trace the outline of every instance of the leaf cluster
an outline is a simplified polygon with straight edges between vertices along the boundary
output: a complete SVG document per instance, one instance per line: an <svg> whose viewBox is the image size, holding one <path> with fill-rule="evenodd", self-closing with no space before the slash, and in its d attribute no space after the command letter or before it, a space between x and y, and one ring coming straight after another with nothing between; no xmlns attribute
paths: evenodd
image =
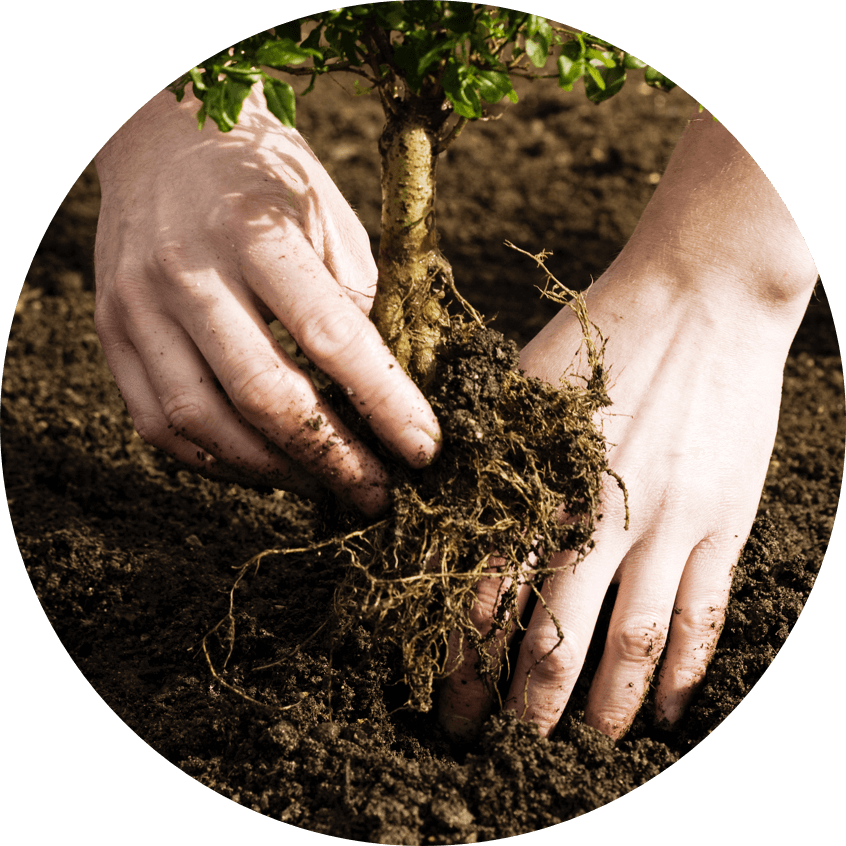
<svg viewBox="0 0 846 846"><path fill-rule="evenodd" d="M442 102L462 120L477 120L485 116L485 105L518 100L513 78L556 78L559 86L569 92L583 78L587 97L598 104L620 91L630 70L643 70L646 84L668 91L675 84L635 57L609 43L583 32L574 32L536 15L478 3L454 2L450 0L412 0L343 7L274 27L218 52L190 70L170 86L180 101L188 83L202 103L198 118L201 127L208 116L225 132L236 126L243 103L256 83L261 83L268 109L286 126L295 126L295 89L277 73L311 76L308 93L319 75L345 70L367 80L363 90L378 90L387 109L397 102L415 96ZM546 72L551 57L555 57L555 71Z"/></svg>
<svg viewBox="0 0 846 846"><path fill-rule="evenodd" d="M650 86L666 91L671 90L676 84L659 72L634 56L621 50L608 42L582 32L563 43L557 59L557 73L559 87L570 92L578 80L584 79L585 91L589 100L596 103L603 102L618 93L626 82L628 70L644 69L644 81Z"/></svg>

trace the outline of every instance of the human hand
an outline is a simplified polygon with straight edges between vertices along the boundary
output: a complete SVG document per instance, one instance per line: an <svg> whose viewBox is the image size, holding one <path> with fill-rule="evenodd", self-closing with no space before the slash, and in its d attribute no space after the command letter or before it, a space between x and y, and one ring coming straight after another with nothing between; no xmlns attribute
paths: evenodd
<svg viewBox="0 0 846 846"><path fill-rule="evenodd" d="M704 675L722 628L733 570L756 513L777 426L784 361L816 278L815 267L795 226L761 172L721 126L704 124L688 134L628 247L586 295L588 314L606 337L612 406L602 423L609 445L609 465L627 484L630 525L626 531L624 498L613 478L606 484L594 550L576 566L574 554L560 553L551 561L556 573L542 587L545 609L539 602L528 623L504 704L548 735L556 725L578 678L608 585L619 584L603 655L587 696L585 722L616 739L627 731L645 697L660 657L664 656L655 689L656 717L670 724L677 722ZM442 690L439 715L447 731L457 737L471 735L491 706L489 694L475 672L475 656L468 650ZM520 363L527 373L555 383L578 354L582 329L567 307L524 350ZM500 586L487 578L479 586L473 621L483 633L488 629ZM723 186L713 173L735 177ZM707 251L708 240L715 239L721 251ZM748 201L759 215L756 220L743 205ZM491 648L504 649L502 637ZM524 604L530 589L521 587Z"/></svg>
<svg viewBox="0 0 846 846"><path fill-rule="evenodd" d="M652 278L647 287L609 273L587 295L588 312L607 335L606 361L610 363L612 406L602 425L610 446L608 463L626 483L631 524L626 531L624 496L613 479L608 478L593 551L576 566L574 553L557 554L550 565L558 571L542 587L546 608L538 604L529 620L505 704L548 734L555 726L578 679L608 585L619 585L602 659L591 686L585 714L586 722L616 739L626 732L641 704L663 651L664 659L655 692L657 718L675 723L702 678L721 631L735 563L754 519L777 426L784 352L758 335L759 320L726 320L719 300L693 309L674 298ZM462 735L475 728L490 707L489 694L475 673L475 654L466 653L463 665L446 680L440 703L442 720L451 734ZM571 362L581 341L581 327L567 308L523 352L520 365L527 373L554 383ZM483 632L498 600L496 580L483 580L473 620ZM523 605L530 591L523 586Z"/></svg>
<svg viewBox="0 0 846 846"><path fill-rule="evenodd" d="M367 316L376 290L376 269L362 225L298 132L282 127L252 94L245 104L239 125L224 135L209 121L201 133L196 126L198 103L189 93L181 104L164 91L133 117L96 157L103 192L96 247L96 326L108 361L138 431L144 439L190 465L213 475L234 467L243 477L312 497L327 488L369 514L386 506L385 471L373 454L348 431L315 390L310 379L275 342L267 322L279 318L308 359L342 387L381 441L413 466L424 466L436 455L440 438L438 423L423 396L393 359Z"/></svg>

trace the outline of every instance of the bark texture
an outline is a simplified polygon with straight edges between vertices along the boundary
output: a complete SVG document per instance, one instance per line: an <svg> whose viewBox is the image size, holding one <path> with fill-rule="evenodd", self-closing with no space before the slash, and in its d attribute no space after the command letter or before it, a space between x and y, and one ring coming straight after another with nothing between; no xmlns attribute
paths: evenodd
<svg viewBox="0 0 846 846"><path fill-rule="evenodd" d="M428 383L434 371L435 351L448 320L443 301L445 286L451 283L451 270L439 250L434 211L437 132L430 117L413 109L405 108L394 114L389 114L380 139L382 170L382 209L378 288L371 317L392 352L406 371L421 385Z"/></svg>

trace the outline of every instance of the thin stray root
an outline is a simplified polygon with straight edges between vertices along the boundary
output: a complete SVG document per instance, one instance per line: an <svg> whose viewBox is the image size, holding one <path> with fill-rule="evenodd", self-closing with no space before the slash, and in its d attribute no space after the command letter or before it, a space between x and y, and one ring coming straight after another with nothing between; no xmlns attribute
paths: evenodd
<svg viewBox="0 0 846 846"><path fill-rule="evenodd" d="M588 363L591 374L591 380L595 380L595 374L598 368L604 378L605 372L601 364L606 340L597 326L589 318L583 294L570 289L558 280L546 266L545 260L553 254L543 249L539 254L533 254L516 246L507 239L504 245L534 260L546 276L543 288L538 288L543 296L557 303L568 306L577 318L581 327L583 340L588 352Z"/></svg>
<svg viewBox="0 0 846 846"><path fill-rule="evenodd" d="M226 615L203 636L201 644L209 669L214 679L224 687L232 691L245 700L266 709L277 711L289 710L300 703L296 702L285 706L274 706L257 700L239 688L224 679L217 670L212 660L208 645L209 638L225 625L228 626L227 636L228 650L221 669L225 670L234 650L235 636L235 618L234 614L235 592L250 569L254 567L257 575L262 560L269 555L284 555L308 553L323 548L343 543L362 535L366 529L351 532L342 538L334 538L305 547L293 548L271 548L259 552L238 568L238 574L229 591L229 606ZM312 640L326 624L326 620L299 647ZM254 669L265 669L280 663L283 659ZM375 528L385 520L370 527Z"/></svg>
<svg viewBox="0 0 846 846"><path fill-rule="evenodd" d="M534 260L546 277L544 287L539 289L542 295L554 302L568 306L577 318L581 327L583 340L588 352L588 363L591 373L590 378L586 380L589 387L596 387L598 379L607 380L609 374L603 364L603 357L607 341L598 326L589 319L584 295L571 289L558 280L546 266L545 260L553 254L543 249L539 254L533 254L516 246L507 239L504 245ZM621 476L609 467L604 471L615 480L623 494L625 515L624 529L628 531L630 519L627 489Z"/></svg>

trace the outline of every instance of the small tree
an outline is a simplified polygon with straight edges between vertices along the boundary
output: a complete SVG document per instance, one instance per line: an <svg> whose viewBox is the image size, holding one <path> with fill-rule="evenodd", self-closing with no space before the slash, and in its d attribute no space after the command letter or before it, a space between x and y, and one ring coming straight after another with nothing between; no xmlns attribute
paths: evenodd
<svg viewBox="0 0 846 846"><path fill-rule="evenodd" d="M478 651L480 673L493 680L500 674L497 651L486 648L497 633L518 625L517 584L529 584L539 598L541 581L553 573L548 558L557 549L589 552L605 475L622 482L607 465L605 441L595 424L596 411L610 404L602 360L603 337L588 320L583 301L547 274L547 292L573 308L583 329L590 368L583 385L548 386L516 372L517 350L482 331L474 335L446 313L447 293L482 324L456 288L451 269L439 250L435 216L436 159L470 122L486 119L485 104L517 100L513 78L552 78L568 92L582 79L587 97L598 104L620 91L631 69L643 69L646 83L668 91L673 83L631 55L598 38L554 24L541 17L482 4L445 2L382 2L342 8L274 28L240 42L195 67L171 86L180 99L189 82L200 101L199 124L210 118L224 131L232 130L252 86L261 82L268 109L286 126L294 127L296 94L290 84L267 70L311 77L306 94L320 75L336 72L354 73L380 98L386 119L380 138L382 210L377 289L371 317L397 360L425 391L442 424L446 442L438 463L413 475L395 466L392 514L328 544L348 563L334 599L342 621L369 619L379 637L401 649L403 674L411 689L409 704L422 710L430 708L433 680L450 672L443 647L450 632L457 631ZM479 578L497 578L503 587L490 631L479 633L469 617ZM266 555L293 550L265 550L245 564L235 585ZM229 631L230 653L235 621L231 611L213 631ZM562 506L571 518L563 525L557 521ZM449 335L451 351L440 344ZM542 255L534 257L545 272Z"/></svg>
<svg viewBox="0 0 846 846"><path fill-rule="evenodd" d="M382 166L382 208L378 287L371 317L399 363L422 385L432 376L436 348L448 324L443 293L456 290L450 268L439 251L435 215L436 160L468 123L486 118L485 105L518 100L511 79L552 77L568 92L583 78L586 96L597 104L619 92L630 69L643 68L646 84L668 90L674 83L634 57L603 40L553 24L542 17L472 2L383 2L341 8L279 26L234 44L191 70L172 86L180 100L189 81L202 104L198 117L200 125L209 117L224 131L231 130L254 83L262 83L268 109L286 126L295 126L295 92L289 83L269 74L267 69L311 77L308 93L319 75L335 72L353 73L365 81L363 90L378 92L386 119L379 143ZM557 55L555 71L545 72L551 55Z"/></svg>

